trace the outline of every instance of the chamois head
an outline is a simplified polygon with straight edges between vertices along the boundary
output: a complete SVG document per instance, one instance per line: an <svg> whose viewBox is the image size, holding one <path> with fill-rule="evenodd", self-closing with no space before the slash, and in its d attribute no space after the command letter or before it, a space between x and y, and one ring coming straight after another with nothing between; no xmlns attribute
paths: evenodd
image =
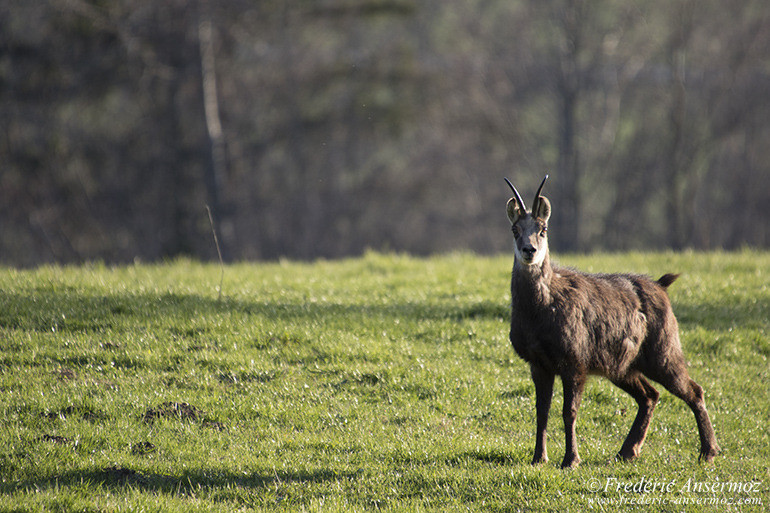
<svg viewBox="0 0 770 513"><path fill-rule="evenodd" d="M550 201L540 193L548 177L546 174L537 191L531 211L528 212L520 195L511 182L506 177L505 179L515 195L507 202L507 214L512 226L515 243L514 249L516 260L524 265L541 265L548 251L547 232L548 221L551 211Z"/></svg>

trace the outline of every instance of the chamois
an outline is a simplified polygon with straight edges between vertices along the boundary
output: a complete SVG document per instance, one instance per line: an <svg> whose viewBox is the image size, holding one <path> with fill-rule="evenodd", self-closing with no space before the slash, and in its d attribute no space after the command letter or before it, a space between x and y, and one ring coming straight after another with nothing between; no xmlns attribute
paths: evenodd
<svg viewBox="0 0 770 513"><path fill-rule="evenodd" d="M678 333L678 326L666 290L679 275L667 274L655 281L646 276L631 274L589 274L550 265L547 231L551 208L549 200L540 194L547 178L546 174L536 193L532 209L528 212L516 188L506 179L514 194L507 204L507 215L511 223L515 241L511 288L511 319L510 340L517 354L529 364L535 388L537 425L533 465L548 461L546 446L546 430L555 376L560 375L564 393L563 416L566 448L562 468L576 467L580 462L576 440L575 422L586 380L592 374L604 376L635 399L639 408L630 430L616 457L622 460L632 460L639 456L659 394L645 377L657 382L686 403L694 412L700 437L700 460L711 462L719 450L713 428L705 405L703 389L689 377Z"/></svg>

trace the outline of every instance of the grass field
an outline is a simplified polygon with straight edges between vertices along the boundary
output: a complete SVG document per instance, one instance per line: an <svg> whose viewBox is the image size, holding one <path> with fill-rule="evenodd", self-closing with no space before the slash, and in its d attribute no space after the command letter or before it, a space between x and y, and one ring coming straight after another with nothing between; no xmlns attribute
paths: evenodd
<svg viewBox="0 0 770 513"><path fill-rule="evenodd" d="M350 510L609 511L653 509L667 511L764 511L770 503L770 253L662 253L559 257L560 263L591 271L630 271L650 274L683 273L670 290L692 376L704 389L722 452L713 465L698 464L698 437L693 415L682 402L663 390L641 458L633 463L612 462L633 420L636 404L622 392L598 377L588 382L577 426L583 465L571 472L557 468L564 451L560 386L557 382L549 429L550 464L531 468L535 424L534 393L526 365L516 357L507 339L510 256L492 258L460 254L425 259L372 253L356 259L311 263L236 264L225 267L222 295L218 297L220 267L183 260L158 265L50 267L28 270L0 269L0 511L123 511Z"/></svg>

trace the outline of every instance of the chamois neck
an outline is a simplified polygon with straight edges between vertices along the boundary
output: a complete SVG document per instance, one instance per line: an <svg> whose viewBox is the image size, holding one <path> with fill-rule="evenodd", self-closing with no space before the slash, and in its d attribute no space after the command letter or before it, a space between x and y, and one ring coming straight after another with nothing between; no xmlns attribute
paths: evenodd
<svg viewBox="0 0 770 513"><path fill-rule="evenodd" d="M532 304L548 305L551 301L550 294L550 288L553 272L550 262L549 254L547 252L543 261L540 265L528 265L515 258L512 276L512 292L513 300L528 298L525 302Z"/></svg>
<svg viewBox="0 0 770 513"><path fill-rule="evenodd" d="M549 284L553 275L553 271L550 262L550 256L547 251L542 262L539 264L525 264L517 257L515 257L514 262L513 274L518 276L527 281L544 281Z"/></svg>

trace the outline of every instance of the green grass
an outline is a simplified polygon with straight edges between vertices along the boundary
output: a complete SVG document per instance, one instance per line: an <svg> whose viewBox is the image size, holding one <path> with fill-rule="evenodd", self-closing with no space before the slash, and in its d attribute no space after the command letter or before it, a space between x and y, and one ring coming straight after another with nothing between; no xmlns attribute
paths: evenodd
<svg viewBox="0 0 770 513"><path fill-rule="evenodd" d="M770 505L770 253L745 251L740 253L644 253L560 257L560 263L591 271L634 271L658 276L666 272L684 273L670 290L692 376L706 390L707 402L723 452L713 465L698 465L698 439L694 417L684 404L663 390L641 458L632 464L611 461L630 427L636 407L630 397L600 378L589 381L577 422L582 465L572 472L557 468L564 451L560 385L556 387L549 432L550 463L533 469L534 391L526 367L507 342L510 256L491 258L460 254L424 259L372 253L357 259L311 263L236 264L225 267L222 298L218 298L220 267L182 260L159 265L50 267L28 270L0 269L0 511L103 511L382 510L576 511L640 509L630 503L646 501L665 511L760 511ZM633 492L647 482L658 483L655 491ZM599 500L625 501L622 505L598 504Z"/></svg>

